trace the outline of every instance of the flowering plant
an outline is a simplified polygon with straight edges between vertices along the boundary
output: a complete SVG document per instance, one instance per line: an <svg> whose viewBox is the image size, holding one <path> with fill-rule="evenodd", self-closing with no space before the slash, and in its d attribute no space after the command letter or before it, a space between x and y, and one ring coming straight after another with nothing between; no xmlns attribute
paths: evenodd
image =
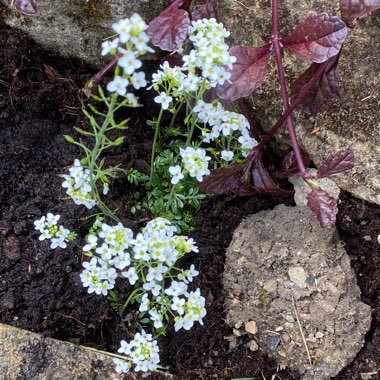
<svg viewBox="0 0 380 380"><path fill-rule="evenodd" d="M97 207L101 210L86 238L82 253L90 259L84 262L80 279L89 292L108 297L113 308L122 316L129 305L138 304L137 314L142 328L130 342L123 341L115 361L118 372L127 372L133 365L134 371L147 371L157 368L159 357L158 336L165 333L168 323L173 319L175 332L181 329L189 330L196 322L202 324L206 314L205 301L199 288L193 289L191 282L199 274L193 264L184 269L177 262L191 252L198 253L198 248L192 238L182 235L179 227L189 227L181 219L190 210L194 210L205 195L199 192L195 181L201 182L210 172L210 165L214 168L242 162L256 142L249 134L249 123L243 115L225 110L219 101L207 102L203 100L205 92L230 79L229 71L236 59L228 53L228 46L223 40L230 33L213 18L195 21L189 26L188 35L193 47L187 53L181 48L182 64L172 67L165 61L153 75L148 90L155 91L154 100L160 107L158 118L148 123L154 129L150 173L142 173L134 169L126 170L120 167L106 167L104 157L105 151L123 144L124 136L113 137L115 132L127 129L127 120L116 121L115 114L123 107L137 107L139 99L132 92L148 85L140 58L144 53L152 51L146 31L148 27L138 14L134 14L128 19L118 21L112 25L117 37L102 43L102 55L108 55L114 58L114 77L107 85L107 95L100 87L94 100L106 106L106 113L91 105L86 111L92 130L75 129L84 138L79 140L69 135L64 136L67 141L80 147L84 153L82 159L78 158L63 176L63 187L74 202L89 209ZM120 175L126 175L129 181L147 187L147 199L141 204L151 212L153 219L137 234L123 225L115 211L111 210L102 198L108 194L110 181ZM41 234L40 239L52 239L51 248L65 248L67 242L74 239L75 235L56 223L60 217L49 214L34 223ZM164 111L173 115L169 127L163 128ZM116 291L120 281L130 292L120 294ZM173 137L165 146L160 138L163 134ZM181 127L175 124L182 111ZM105 223L105 217L113 220L113 224ZM148 324L153 334L147 333L145 329Z"/></svg>

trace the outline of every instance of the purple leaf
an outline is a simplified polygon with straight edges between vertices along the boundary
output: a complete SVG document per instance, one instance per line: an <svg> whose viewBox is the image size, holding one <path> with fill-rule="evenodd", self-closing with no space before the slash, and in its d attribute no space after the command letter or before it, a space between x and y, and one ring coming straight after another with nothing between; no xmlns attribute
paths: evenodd
<svg viewBox="0 0 380 380"><path fill-rule="evenodd" d="M152 44L164 51L174 51L179 49L186 39L188 30L190 24L190 20L188 12L177 7L183 4L182 0L178 1L175 1L164 10L161 14L151 21L147 30L147 34L151 38Z"/></svg>
<svg viewBox="0 0 380 380"><path fill-rule="evenodd" d="M375 10L380 8L380 0L340 0L340 10L343 21L350 25L352 21L365 15Z"/></svg>
<svg viewBox="0 0 380 380"><path fill-rule="evenodd" d="M222 168L211 170L210 175L204 177L203 181L196 184L202 190L207 193L216 194L221 194L232 193L240 195L240 196L251 195L255 192L253 188L247 183L243 179L243 171L244 165L240 164L236 164L226 168Z"/></svg>
<svg viewBox="0 0 380 380"><path fill-rule="evenodd" d="M335 16L331 16L325 13L311 15L300 23L296 27L290 35L281 39L283 45L294 52L306 61L312 61L317 63L321 63L338 54L347 35L347 26L341 19Z"/></svg>
<svg viewBox="0 0 380 380"><path fill-rule="evenodd" d="M302 101L301 106L302 110L307 114L312 115L327 110L334 100L339 98L340 95L339 86L340 77L338 65L340 54L330 58L324 71L309 91ZM322 64L318 63L312 63L291 85L291 95L294 99L301 92L303 88L313 76Z"/></svg>
<svg viewBox="0 0 380 380"><path fill-rule="evenodd" d="M219 102L219 104L220 102L224 109L229 110L232 103L233 102L227 99L220 99L217 95L217 91L215 87L212 88L205 91L203 97L203 101L207 103L211 103L217 99L219 99Z"/></svg>
<svg viewBox="0 0 380 380"><path fill-rule="evenodd" d="M287 178L299 172L299 168L297 163L296 156L294 152L294 150L292 150L285 156L280 165L275 172L272 173L275 177L280 178ZM302 160L306 168L307 167L309 166L310 160L308 153L302 150L301 149L301 154Z"/></svg>
<svg viewBox="0 0 380 380"><path fill-rule="evenodd" d="M32 16L36 14L37 10L37 0L12 0L11 5L14 6L17 11L27 16Z"/></svg>
<svg viewBox="0 0 380 380"><path fill-rule="evenodd" d="M311 192L307 196L307 205L309 208L317 218L322 228L331 227L336 223L336 217L338 210L335 199L331 196L325 191L320 188L313 188Z"/></svg>
<svg viewBox="0 0 380 380"><path fill-rule="evenodd" d="M237 59L233 66L230 79L231 83L227 82L222 86L217 86L217 93L219 97L223 99L236 100L242 97L248 96L251 92L260 86L265 77L268 60L270 56L272 43L256 48L238 46L232 47L229 52L229 53Z"/></svg>
<svg viewBox="0 0 380 380"><path fill-rule="evenodd" d="M355 158L353 152L349 148L345 148L338 151L328 155L322 162L319 167L317 174L317 178L328 177L332 175L350 170L355 166Z"/></svg>
<svg viewBox="0 0 380 380"><path fill-rule="evenodd" d="M216 18L216 15L215 10L212 3L210 2L202 5L198 5L194 7L193 11L191 13L191 17L193 21L195 21L200 20L205 18L208 19L212 18Z"/></svg>
<svg viewBox="0 0 380 380"><path fill-rule="evenodd" d="M275 184L272 180L270 176L264 166L260 157L255 157L254 161L251 164L251 172L253 184L251 185L259 192L273 194L289 193L289 191L282 189Z"/></svg>

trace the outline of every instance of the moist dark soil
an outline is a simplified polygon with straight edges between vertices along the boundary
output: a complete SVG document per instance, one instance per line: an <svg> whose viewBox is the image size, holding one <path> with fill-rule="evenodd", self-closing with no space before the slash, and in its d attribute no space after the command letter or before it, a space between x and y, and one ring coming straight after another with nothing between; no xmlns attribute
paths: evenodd
<svg viewBox="0 0 380 380"><path fill-rule="evenodd" d="M105 297L88 294L79 279L83 257L79 247L51 250L48 242L40 242L32 222L48 212L62 215L65 226L84 236L89 225L88 211L66 200L60 176L81 152L64 140L63 134L73 134L73 126L87 126L81 108L87 100L82 97L81 87L96 72L79 60L62 58L42 49L22 34L4 25L0 22L0 151L0 318L1 322L56 338L115 352L121 339L129 339L131 333L116 313L112 311ZM287 369L280 369L276 362L259 351L252 352L246 347L249 337L242 337L237 347L231 347L229 339L234 333L224 323L222 276L225 251L229 244L234 230L245 216L274 206L279 203L291 204L291 200L277 199L261 196L239 198L218 196L206 200L196 215L194 237L200 249L199 254L190 258L200 272L195 282L207 300L207 315L204 326L195 326L191 331L175 333L171 330L160 342L161 362L179 379L227 379L251 376L256 379L299 379L298 374ZM374 372L378 366L380 355L380 247L377 238L380 232L380 207L343 194L339 205L338 228L352 261L362 293L362 301L373 307L373 321L364 346L355 359L336 379L361 379L361 373ZM140 110L128 113L131 120L126 142L110 159L126 166L138 163L143 165L149 152L152 134L146 125L146 115ZM113 187L120 199L111 198L111 203L125 208L125 224L136 229L141 223L127 216L128 198L120 180Z"/></svg>

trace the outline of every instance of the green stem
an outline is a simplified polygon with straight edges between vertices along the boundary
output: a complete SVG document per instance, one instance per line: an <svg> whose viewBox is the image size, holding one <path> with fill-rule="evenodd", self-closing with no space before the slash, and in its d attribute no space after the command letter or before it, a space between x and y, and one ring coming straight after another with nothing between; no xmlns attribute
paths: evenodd
<svg viewBox="0 0 380 380"><path fill-rule="evenodd" d="M124 304L121 310L120 311L120 316L122 316L122 315L129 303L138 291L142 289L140 288L136 288L129 296L125 303Z"/></svg>
<svg viewBox="0 0 380 380"><path fill-rule="evenodd" d="M90 183L92 190L92 194L93 198L97 200L98 207L108 216L114 220L118 221L118 219L115 215L100 199L98 191L96 187L97 175L94 175L94 171L97 166L96 162L104 148L105 140L105 134L113 118L114 111L115 105L117 101L117 94L112 94L111 101L108 105L108 109L106 117L101 127L95 137L96 138L95 145L89 156L90 160L89 165L89 173Z"/></svg>
<svg viewBox="0 0 380 380"><path fill-rule="evenodd" d="M157 142L160 130L160 125L162 117L164 110L161 108L155 127L155 131L153 143L152 147L151 160L151 166L150 179L152 182L154 171L154 165L156 149Z"/></svg>
<svg viewBox="0 0 380 380"><path fill-rule="evenodd" d="M178 115L178 114L185 102L182 99L178 107L175 111L172 117L171 121L169 125L169 129L173 127L175 120Z"/></svg>

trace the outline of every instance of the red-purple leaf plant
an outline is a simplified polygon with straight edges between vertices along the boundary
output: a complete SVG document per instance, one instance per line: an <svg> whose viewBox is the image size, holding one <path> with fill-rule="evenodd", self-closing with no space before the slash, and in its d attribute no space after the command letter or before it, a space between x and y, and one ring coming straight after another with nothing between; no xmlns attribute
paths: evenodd
<svg viewBox="0 0 380 380"><path fill-rule="evenodd" d="M233 170L213 171L210 177L217 176L218 187L215 191L216 183L211 177L199 185L205 192L232 192L239 193L235 189L243 186L245 190L251 187L260 192L273 193L277 186L270 178L263 165L261 157L266 144L286 120L293 149L273 175L279 178L285 178L299 171L310 188L307 205L317 217L322 227L329 227L335 223L337 208L334 199L321 189L316 180L349 170L354 166L354 155L349 149L344 149L327 157L321 164L316 177L312 176L306 168L309 162L308 156L300 149L291 112L300 105L305 113L313 114L326 110L334 100L339 97L339 77L338 64L340 53L348 31L346 23L364 15L380 7L380 1L340 1L342 15L345 21L325 13L311 15L297 25L289 36L281 36L278 27L278 0L272 0L272 33L268 44L257 48L253 47L237 46L230 49L231 54L237 58L231 73L231 82L217 88L217 94L221 99L235 100L248 95L262 84L265 78L268 61L273 52L276 61L281 94L285 110L284 114L276 124L251 152L245 165L238 166ZM282 47L289 49L304 60L312 62L310 67L291 84L292 104L290 104L281 52ZM222 177L226 183L222 186Z"/></svg>

